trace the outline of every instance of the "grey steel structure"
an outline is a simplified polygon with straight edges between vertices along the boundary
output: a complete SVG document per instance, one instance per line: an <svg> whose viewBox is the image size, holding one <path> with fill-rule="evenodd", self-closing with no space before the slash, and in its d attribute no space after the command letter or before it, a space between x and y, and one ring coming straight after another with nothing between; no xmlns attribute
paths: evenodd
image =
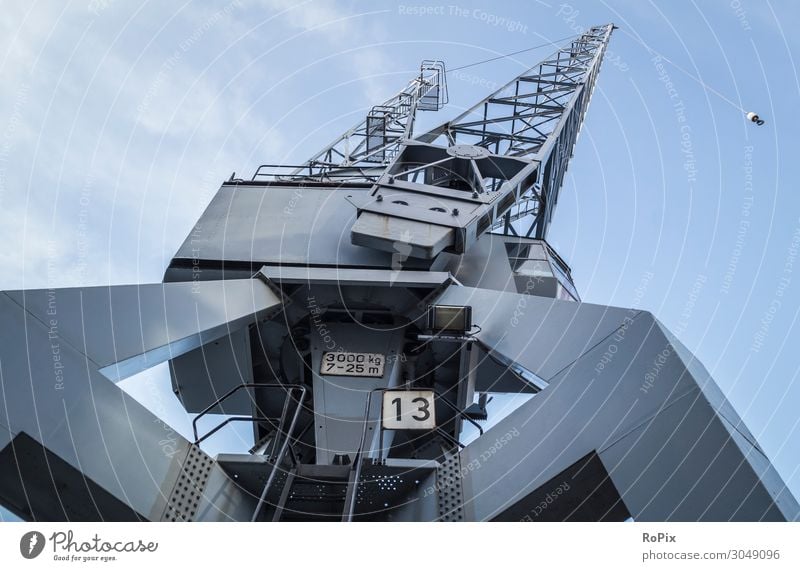
<svg viewBox="0 0 800 571"><path fill-rule="evenodd" d="M594 27L460 116L418 137L413 134L415 112L440 108L447 101L444 65L425 61L418 79L302 166L260 168L251 180L231 179L222 186L168 267L162 284L4 292L0 297L0 502L23 518L42 520L524 520L797 520L800 509L754 438L697 359L647 311L581 303L566 264L546 242L546 232L613 25ZM186 410L196 415L194 440L188 441L117 387L114 382L168 360L173 388ZM435 394L425 430L390 429L382 398L391 395ZM242 421L253 427L253 450L210 457L201 449L208 436ZM486 431L481 424L494 410L487 403L489 393L527 393L530 399ZM326 374L338 356L369 355L377 364L366 375ZM429 318L447 310L463 317L468 306L473 311L461 331L446 331ZM480 435L464 444L465 427Z"/></svg>

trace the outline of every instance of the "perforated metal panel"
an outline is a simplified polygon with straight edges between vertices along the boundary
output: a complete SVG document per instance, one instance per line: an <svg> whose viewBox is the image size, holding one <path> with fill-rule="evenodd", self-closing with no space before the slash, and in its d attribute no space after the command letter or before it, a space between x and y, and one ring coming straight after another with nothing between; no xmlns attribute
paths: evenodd
<svg viewBox="0 0 800 571"><path fill-rule="evenodd" d="M439 507L439 520L446 522L464 521L462 482L461 466L460 457L457 453L448 457L437 469L437 484Z"/></svg>
<svg viewBox="0 0 800 571"><path fill-rule="evenodd" d="M402 493L408 486L407 479L398 474L375 474L361 480L357 489L357 503L360 512L367 513L372 513L386 508L395 506L402 497Z"/></svg>
<svg viewBox="0 0 800 571"><path fill-rule="evenodd" d="M192 445L182 466L181 471L166 506L162 521L179 522L193 521L214 461L196 446Z"/></svg>

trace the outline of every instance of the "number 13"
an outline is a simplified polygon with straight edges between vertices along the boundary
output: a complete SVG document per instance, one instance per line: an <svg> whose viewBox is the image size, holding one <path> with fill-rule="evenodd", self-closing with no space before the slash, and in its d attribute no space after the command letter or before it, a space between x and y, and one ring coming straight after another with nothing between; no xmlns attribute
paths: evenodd
<svg viewBox="0 0 800 571"><path fill-rule="evenodd" d="M421 397L417 397L410 402L416 406L416 413L412 414L411 418L420 422L424 422L430 418L430 413L429 409L430 405L430 401L426 398ZM402 419L402 399L398 397L393 399L391 402L396 406L396 420L401 423Z"/></svg>

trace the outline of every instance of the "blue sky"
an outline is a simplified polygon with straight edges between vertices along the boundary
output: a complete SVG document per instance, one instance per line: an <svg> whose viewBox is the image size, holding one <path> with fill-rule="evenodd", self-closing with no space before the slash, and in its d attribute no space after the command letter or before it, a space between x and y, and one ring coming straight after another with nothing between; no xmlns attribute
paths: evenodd
<svg viewBox="0 0 800 571"><path fill-rule="evenodd" d="M617 25L560 199L549 240L569 263L584 301L649 309L695 351L752 430L795 495L800 495L800 363L796 349L800 344L800 260L800 198L797 192L798 75L794 60L800 40L788 32L800 18L800 6L790 1L627 1L411 3L265 0L190 4L85 0L76 3L4 1L0 30L0 224L1 289L160 282L166 264L220 185L233 171L248 176L259 163L297 163L353 124L372 105L392 95L414 75L422 59L441 59L451 68L571 36L587 26L614 21ZM449 74L450 104L438 113L421 114L420 125L432 125L458 113L554 50L546 48ZM126 388L186 429L160 372L126 382ZM762 128L746 122L740 108L755 111L768 121ZM702 87L698 78L734 104ZM673 62L655 61L656 52Z"/></svg>

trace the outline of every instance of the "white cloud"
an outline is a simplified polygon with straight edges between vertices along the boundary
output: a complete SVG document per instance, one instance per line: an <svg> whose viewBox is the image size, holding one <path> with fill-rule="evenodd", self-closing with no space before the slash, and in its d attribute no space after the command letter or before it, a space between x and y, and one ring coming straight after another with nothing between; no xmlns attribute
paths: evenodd
<svg viewBox="0 0 800 571"><path fill-rule="evenodd" d="M294 3L287 0L253 0L212 7L193 5L178 9L110 3L92 14L85 5L45 5L27 17L24 3L10 3L0 21L0 67L6 86L0 93L0 242L16 245L0 254L4 270L0 278L0 289L45 286L48 260L60 280L53 286L159 280L165 263L183 240L221 182L235 170L242 175L261 162L287 162L301 159L295 143L304 140L316 150L320 138L329 139L335 126L309 136L294 123L306 119L314 130L331 111L344 115L380 102L397 91L408 78L400 78L377 44L386 36L379 15L361 15L382 10L366 4L355 10L333 2ZM290 49L302 50L306 44L325 45L332 58L321 65L338 70L343 83L356 81L348 107L327 108L329 97L319 98L315 92L336 86L309 83L310 70L292 77L299 67L318 64L307 59L288 61L272 51L275 30ZM287 115L298 100L295 80L303 83L311 114L298 109ZM355 124L356 114L346 120Z"/></svg>
<svg viewBox="0 0 800 571"><path fill-rule="evenodd" d="M4 270L0 278L0 288L43 287L48 260L60 280L51 286L160 280L164 262L184 238L221 181L245 163L253 149L276 154L284 147L283 136L268 126L243 84L254 79L245 77L230 85L225 74L208 67L211 56L206 51L221 53L229 40L227 23L193 10L175 18L183 32L161 37L146 51L135 49L147 41L125 36L124 27L158 30L164 14L141 14L133 24L130 15L113 13L119 6L110 5L88 28L93 16L76 7L62 16L54 11L39 10L34 19L27 19L17 3L0 22L0 64L7 87L0 92L0 205L3 209L0 240L16 247L4 249L0 257ZM164 74L164 62L178 49L184 56ZM218 66L242 61L243 54L233 51ZM180 46L188 37L195 43L185 50ZM57 240L56 251L52 251L51 239ZM229 11L225 16L234 19L237 13ZM204 22L215 22L214 28L204 26ZM196 30L205 33L200 43Z"/></svg>
<svg viewBox="0 0 800 571"><path fill-rule="evenodd" d="M360 4L364 9L354 11L345 8L335 2L310 1L299 3L288 0L261 0L262 4L270 10L282 12L281 19L294 28L306 32L312 37L328 42L331 47L347 53L341 57L353 73L348 75L346 81L356 77L364 87L363 91L366 104L371 105L380 103L404 87L405 83L397 84L397 77L385 77L396 69L393 63L380 49L378 44L389 35L380 23L381 14L391 11L374 4ZM295 42L299 46L308 41L305 36Z"/></svg>

